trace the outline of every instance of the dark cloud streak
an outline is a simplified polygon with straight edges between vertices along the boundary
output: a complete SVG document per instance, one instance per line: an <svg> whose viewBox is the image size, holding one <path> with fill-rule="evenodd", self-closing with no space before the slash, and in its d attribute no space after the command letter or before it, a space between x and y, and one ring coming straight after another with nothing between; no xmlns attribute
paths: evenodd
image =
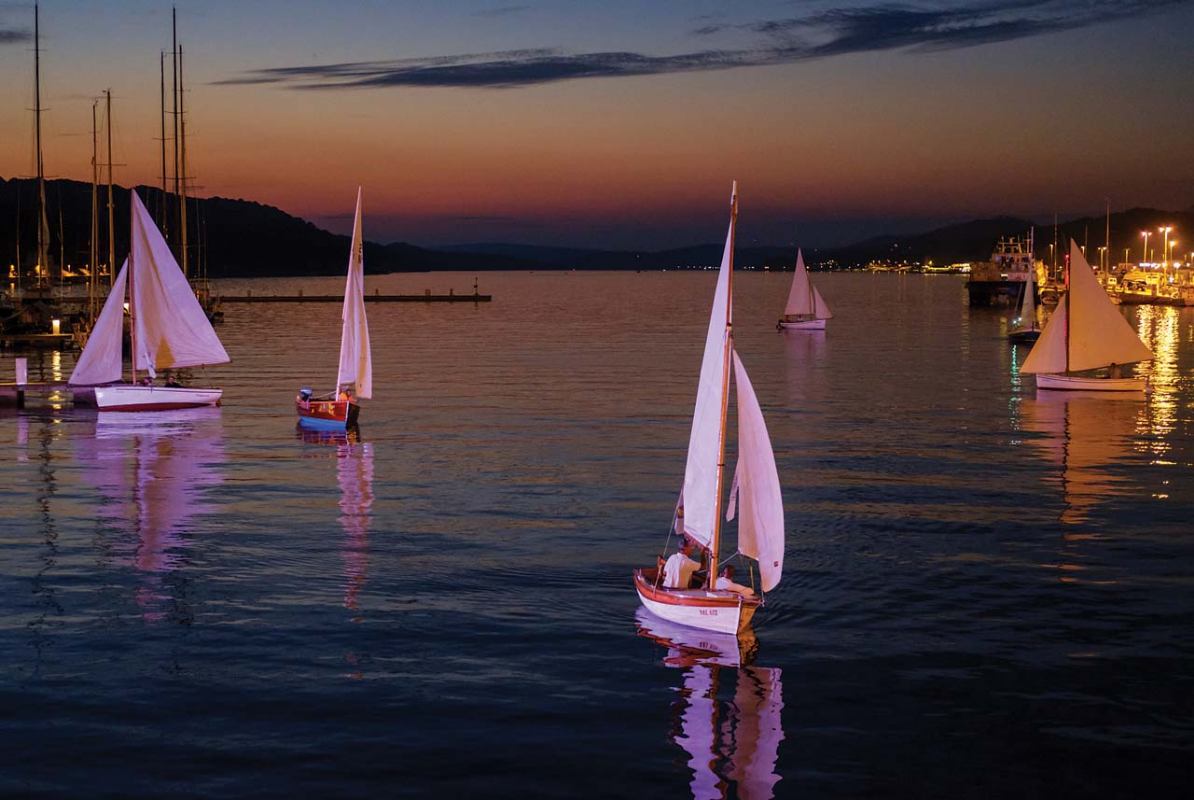
<svg viewBox="0 0 1194 800"><path fill-rule="evenodd" d="M763 39L758 46L748 49L710 49L675 55L656 56L620 51L574 54L542 49L424 58L260 69L220 82L224 84L277 84L309 90L423 87L516 88L570 80L672 74L793 63L856 53L898 50L916 52L942 51L1016 40L1060 31L1077 29L1124 18L1136 18L1192 0L990 0L966 5L914 5L887 3L826 9L801 16L742 24L705 24L693 33L704 38L728 31L745 31ZM492 12L521 11L523 6L507 6Z"/></svg>

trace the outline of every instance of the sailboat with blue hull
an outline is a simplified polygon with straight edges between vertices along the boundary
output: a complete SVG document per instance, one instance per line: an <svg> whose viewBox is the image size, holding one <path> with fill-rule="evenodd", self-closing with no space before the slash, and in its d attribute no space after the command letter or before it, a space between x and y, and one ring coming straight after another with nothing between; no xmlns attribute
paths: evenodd
<svg viewBox="0 0 1194 800"><path fill-rule="evenodd" d="M301 387L295 402L299 425L308 430L345 431L356 424L360 413L359 400L372 398L372 374L370 340L364 301L363 243L362 232L362 193L358 190L342 314L342 330L339 363L335 390L324 395L316 396L310 387Z"/></svg>

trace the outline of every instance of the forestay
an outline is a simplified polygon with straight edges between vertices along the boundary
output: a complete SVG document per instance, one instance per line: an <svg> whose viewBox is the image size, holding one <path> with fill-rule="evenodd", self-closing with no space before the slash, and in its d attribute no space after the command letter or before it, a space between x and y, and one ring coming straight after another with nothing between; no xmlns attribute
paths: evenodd
<svg viewBox="0 0 1194 800"><path fill-rule="evenodd" d="M136 354L135 366L154 375L156 370L225 363L230 360L201 306L159 231L136 192L132 192L131 253L131 306L135 329Z"/></svg>
<svg viewBox="0 0 1194 800"><path fill-rule="evenodd" d="M718 277L706 340L688 450L683 490L685 532L705 546L709 546L712 540L717 512L717 480L723 395L725 388L725 354L731 310L729 303L729 283L732 260L734 222L732 216Z"/></svg>
<svg viewBox="0 0 1194 800"><path fill-rule="evenodd" d="M1064 298L1047 324L1040 339L1027 358L1021 371L1027 373L1081 372L1114 364L1127 364L1153 359L1153 353L1140 339L1127 321L1106 294L1075 242L1071 240L1068 297Z"/></svg>
<svg viewBox="0 0 1194 800"><path fill-rule="evenodd" d="M763 591L771 591L781 580L784 553L784 523L782 495L772 446L758 400L742 362L735 351L733 355L737 393L738 427L738 462L735 475L738 503L738 551L759 562Z"/></svg>
<svg viewBox="0 0 1194 800"><path fill-rule="evenodd" d="M89 335L85 346L68 381L71 386L92 386L119 381L122 375L122 340L123 336L125 291L128 263L126 259L113 283L106 301Z"/></svg>
<svg viewBox="0 0 1194 800"><path fill-rule="evenodd" d="M364 300L363 244L362 231L362 195L359 187L358 192L342 314L342 333L336 391L347 385L353 385L356 398L370 399L372 394L372 375L370 342Z"/></svg>

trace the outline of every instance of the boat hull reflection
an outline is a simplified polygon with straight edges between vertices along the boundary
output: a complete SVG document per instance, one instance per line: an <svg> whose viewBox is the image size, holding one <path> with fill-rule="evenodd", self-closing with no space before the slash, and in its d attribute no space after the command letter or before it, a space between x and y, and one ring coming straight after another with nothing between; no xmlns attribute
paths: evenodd
<svg viewBox="0 0 1194 800"><path fill-rule="evenodd" d="M781 669L756 666L757 640L749 627L739 635L698 630L659 619L642 608L636 614L637 634L665 648L664 666L684 671L682 681L670 715L669 738L689 755L687 764L692 774L689 784L693 798L709 800L734 796L754 800L774 797L780 777L776 772L779 744L783 739L782 714L783 706ZM724 696L732 677L734 690L728 698Z"/></svg>

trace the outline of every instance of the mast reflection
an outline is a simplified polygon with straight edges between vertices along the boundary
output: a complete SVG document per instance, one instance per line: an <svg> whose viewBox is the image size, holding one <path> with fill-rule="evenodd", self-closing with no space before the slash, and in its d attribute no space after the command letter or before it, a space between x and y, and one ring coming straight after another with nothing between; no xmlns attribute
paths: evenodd
<svg viewBox="0 0 1194 800"><path fill-rule="evenodd" d="M219 409L203 408L168 412L97 414L93 436L78 437L75 442L76 454L89 480L103 498L96 515L110 527L131 536L118 538L112 549L113 560L145 575L134 597L146 622L164 619L168 605L180 621L190 621L185 598L186 582L170 577L184 565L189 536L199 518L211 511L206 499L208 491L222 482L222 467L226 460Z"/></svg>
<svg viewBox="0 0 1194 800"><path fill-rule="evenodd" d="M1062 491L1064 506L1060 519L1067 524L1079 524L1089 520L1095 507L1106 498L1130 493L1130 489L1108 471L1131 454L1133 429L1143 408L1139 397L1128 393L1113 393L1049 392L1023 398L1021 402L1022 428L1043 435L1035 442L1049 461L1060 467L1058 478Z"/></svg>
<svg viewBox="0 0 1194 800"><path fill-rule="evenodd" d="M368 540L373 500L373 448L370 443L362 442L359 427L354 425L343 431L315 431L296 426L296 436L307 444L324 445L334 449L337 462L337 478L341 496L338 504L340 509L339 521L345 534L343 555L345 575L344 606L351 610L357 610L360 593L364 586L367 572Z"/></svg>
<svg viewBox="0 0 1194 800"><path fill-rule="evenodd" d="M669 738L689 754L688 766L692 772L690 787L694 800L709 800L734 796L751 800L772 798L780 776L775 772L779 743L784 737L782 726L782 670L754 665L758 642L749 628L738 636L692 629L666 622L640 608L635 616L638 634L666 648L663 664L684 671L677 699L672 705ZM722 699L723 673L736 679L732 699Z"/></svg>

